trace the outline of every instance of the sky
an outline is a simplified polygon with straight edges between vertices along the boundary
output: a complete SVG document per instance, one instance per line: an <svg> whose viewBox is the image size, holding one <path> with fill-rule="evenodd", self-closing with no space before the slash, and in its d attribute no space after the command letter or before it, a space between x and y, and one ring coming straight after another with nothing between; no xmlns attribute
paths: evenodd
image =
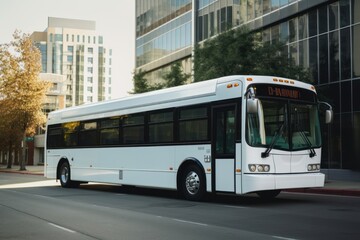
<svg viewBox="0 0 360 240"><path fill-rule="evenodd" d="M47 27L48 21L48 17L67 18L96 21L96 32L103 37L105 46L113 49L112 72L112 82L113 86L112 93L112 97L115 98L126 96L133 88L132 79L132 73L135 67L135 0L0 0L0 44L5 43L9 43L12 39L12 35L16 29L29 34L35 31L44 31Z"/></svg>

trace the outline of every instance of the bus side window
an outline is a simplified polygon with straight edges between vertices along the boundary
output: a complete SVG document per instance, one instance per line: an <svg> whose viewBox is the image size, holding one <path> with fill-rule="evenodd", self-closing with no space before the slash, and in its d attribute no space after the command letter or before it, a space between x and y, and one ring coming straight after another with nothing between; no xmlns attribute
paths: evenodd
<svg viewBox="0 0 360 240"><path fill-rule="evenodd" d="M97 122L95 121L91 122L85 122L81 123L81 127L79 133L79 140L78 145L81 146L94 146L98 144L97 131Z"/></svg>
<svg viewBox="0 0 360 240"><path fill-rule="evenodd" d="M63 132L61 126L49 126L48 129L47 144L49 149L54 148L62 147L63 145Z"/></svg>
<svg viewBox="0 0 360 240"><path fill-rule="evenodd" d="M62 124L62 125L64 132L64 143L65 147L70 147L77 146L78 144L78 129L80 125L80 122L68 122L70 123L66 123Z"/></svg>
<svg viewBox="0 0 360 240"><path fill-rule="evenodd" d="M144 133L145 128L144 127L145 119L144 114L132 114L134 115L129 115L123 116L123 120L122 122L123 126L122 131L122 135L123 143L126 144L140 144L145 142Z"/></svg>
<svg viewBox="0 0 360 240"><path fill-rule="evenodd" d="M120 143L119 124L119 118L115 118L117 119L105 119L100 122L100 128L99 133L100 141L100 145L116 145Z"/></svg>
<svg viewBox="0 0 360 240"><path fill-rule="evenodd" d="M208 127L208 108L205 106L201 107L180 109L179 120L179 140L182 142L205 141L209 140Z"/></svg>

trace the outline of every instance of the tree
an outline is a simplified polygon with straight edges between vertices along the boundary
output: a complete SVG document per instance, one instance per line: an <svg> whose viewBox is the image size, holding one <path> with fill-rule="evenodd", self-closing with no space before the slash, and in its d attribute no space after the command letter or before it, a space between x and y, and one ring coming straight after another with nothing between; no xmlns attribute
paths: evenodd
<svg viewBox="0 0 360 240"><path fill-rule="evenodd" d="M22 150L19 154L20 164L20 170L26 170L25 167L24 151L26 146L24 140L28 136L33 135L37 126L44 124L46 120L46 116L42 113L42 108L45 96L50 84L39 79L39 74L41 70L41 55L39 49L34 46L28 34L22 34L17 30L13 35L14 40L9 44L0 45L0 106L2 118L0 130L3 130L0 134L7 137L9 150L10 148L22 146ZM7 166L11 168L11 161Z"/></svg>
<svg viewBox="0 0 360 240"><path fill-rule="evenodd" d="M141 69L138 72L134 71L133 76L133 78L134 88L132 92L129 92L132 94L143 93L151 91L160 89L164 87L162 84L149 85L148 80L145 78L146 72Z"/></svg>
<svg viewBox="0 0 360 240"><path fill-rule="evenodd" d="M190 74L186 74L182 72L181 65L181 64L179 61L171 65L171 67L170 72L166 73L163 77L163 78L165 81L165 86L168 87L172 87L182 85L187 81L190 76Z"/></svg>
<svg viewBox="0 0 360 240"><path fill-rule="evenodd" d="M229 75L270 75L302 80L307 82L311 81L311 75L308 70L296 65L292 58L288 57L287 51L283 51L286 44L279 42L271 44L262 42L261 34L256 32L251 32L246 28L242 27L235 30L233 29L225 32L212 39L205 41L202 46L196 44L194 52L194 79L196 82Z"/></svg>

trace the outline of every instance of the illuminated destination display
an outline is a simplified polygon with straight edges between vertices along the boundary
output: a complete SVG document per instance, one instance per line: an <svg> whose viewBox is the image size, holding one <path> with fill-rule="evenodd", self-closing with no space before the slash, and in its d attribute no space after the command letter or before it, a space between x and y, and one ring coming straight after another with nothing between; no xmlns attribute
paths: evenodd
<svg viewBox="0 0 360 240"><path fill-rule="evenodd" d="M309 90L294 87L290 86L285 86L273 84L255 84L251 86L255 89L255 95L258 97L268 97L286 99L292 100L296 100L312 102L316 102L316 97L315 93Z"/></svg>
<svg viewBox="0 0 360 240"><path fill-rule="evenodd" d="M268 92L269 96L283 97L287 98L300 99L300 91L296 89L286 89L282 87L274 86L276 87L268 86Z"/></svg>

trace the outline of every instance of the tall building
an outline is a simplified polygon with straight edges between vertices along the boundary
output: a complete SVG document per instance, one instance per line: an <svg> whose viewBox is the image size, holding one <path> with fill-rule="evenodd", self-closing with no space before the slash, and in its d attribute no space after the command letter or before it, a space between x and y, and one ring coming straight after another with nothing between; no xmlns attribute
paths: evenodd
<svg viewBox="0 0 360 240"><path fill-rule="evenodd" d="M246 26L253 30L261 30L264 41L272 42L281 40L286 42L288 53L298 64L310 69L313 77L313 83L320 94L326 98L334 106L335 118L333 124L323 128L324 141L322 168L329 169L342 170L343 176L350 176L354 172L349 170L360 170L360 114L360 59L360 1L356 0L211 0L174 0L170 1L160 0L136 0L136 70L141 69L147 72L146 78L152 82L156 82L174 61L182 60L185 72L191 73L192 69L191 65L192 53L195 44L205 41L230 28Z"/></svg>
<svg viewBox="0 0 360 240"><path fill-rule="evenodd" d="M94 21L58 18L48 17L48 28L43 32L34 32L31 37L36 46L40 49L42 57L42 73L49 73L58 74L66 76L66 94L65 105L67 107L105 100L111 99L111 76L112 50L105 47L103 37L96 33L96 25Z"/></svg>

